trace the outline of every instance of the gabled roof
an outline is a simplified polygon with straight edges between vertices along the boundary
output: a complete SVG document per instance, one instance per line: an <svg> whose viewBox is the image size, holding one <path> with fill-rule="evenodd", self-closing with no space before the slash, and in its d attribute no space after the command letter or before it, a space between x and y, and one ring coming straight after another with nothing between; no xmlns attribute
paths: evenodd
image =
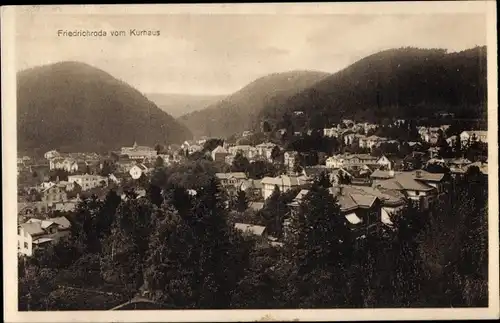
<svg viewBox="0 0 500 323"><path fill-rule="evenodd" d="M245 173L243 172L231 172L229 173L216 173L215 176L219 179L227 179L231 178L240 179L247 179L247 177Z"/></svg>
<svg viewBox="0 0 500 323"><path fill-rule="evenodd" d="M224 147L220 146L216 147L212 152L212 154L219 153L223 153L227 154L228 152Z"/></svg>
<svg viewBox="0 0 500 323"><path fill-rule="evenodd" d="M414 177L415 179L420 180L426 181L439 182L443 180L445 176L445 174L439 173L432 173L422 170L415 170L411 172L410 172Z"/></svg>
<svg viewBox="0 0 500 323"><path fill-rule="evenodd" d="M60 217L52 218L51 217L51 221L59 225L59 228L63 230L68 229L71 227L71 224L67 218L63 216Z"/></svg>
<svg viewBox="0 0 500 323"><path fill-rule="evenodd" d="M249 224L241 223L235 223L235 228L241 231L253 234L258 236L262 236L266 228L267 227L262 226Z"/></svg>
<svg viewBox="0 0 500 323"><path fill-rule="evenodd" d="M40 222L33 222L20 224L19 226L23 228L23 230L32 236L35 236L44 234L45 232L42 228L41 224L41 220Z"/></svg>
<svg viewBox="0 0 500 323"><path fill-rule="evenodd" d="M435 189L435 188L424 183L425 180L417 180L415 176L412 172L400 172L396 173L394 178L392 178L380 181L377 184L384 188L389 189L401 190L424 191L430 191Z"/></svg>
<svg viewBox="0 0 500 323"><path fill-rule="evenodd" d="M289 187L298 186L302 185L307 183L308 181L307 177L303 176L295 176L281 175L277 177L264 177L261 181L263 185L267 184L268 185L289 186Z"/></svg>

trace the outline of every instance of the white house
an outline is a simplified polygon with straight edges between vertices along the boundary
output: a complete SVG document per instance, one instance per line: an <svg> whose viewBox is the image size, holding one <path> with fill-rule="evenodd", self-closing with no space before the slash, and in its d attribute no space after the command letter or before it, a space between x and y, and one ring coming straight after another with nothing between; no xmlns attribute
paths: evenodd
<svg viewBox="0 0 500 323"><path fill-rule="evenodd" d="M139 179L142 175L147 173L148 172L148 168L143 164L135 164L129 171L129 173L133 179Z"/></svg>
<svg viewBox="0 0 500 323"><path fill-rule="evenodd" d="M44 154L44 158L49 160L53 158L61 156L60 155L60 153L56 150L53 150L49 151Z"/></svg>
<svg viewBox="0 0 500 323"><path fill-rule="evenodd" d="M220 146L219 146L212 150L211 155L212 159L215 161L225 162L225 157L230 154L224 147Z"/></svg>
<svg viewBox="0 0 500 323"><path fill-rule="evenodd" d="M289 169L293 169L295 166L296 157L300 154L296 151L288 151L284 153L284 163Z"/></svg>
<svg viewBox="0 0 500 323"><path fill-rule="evenodd" d="M265 177L261 180L262 188L262 195L266 200L272 194L276 186L277 186L280 192L286 192L293 188L300 187L309 184L309 179L305 176L295 176L281 175L277 177Z"/></svg>
<svg viewBox="0 0 500 323"><path fill-rule="evenodd" d="M468 131L464 131L460 134L460 138L462 146L467 146L470 142L475 141L481 142L483 143L487 143L487 131L470 130Z"/></svg>
<svg viewBox="0 0 500 323"><path fill-rule="evenodd" d="M82 175L69 175L68 178L68 182L72 182L76 183L81 187L83 191L89 190L96 187L103 186L107 186L109 182L109 181L108 177L105 177L97 175L84 174Z"/></svg>
<svg viewBox="0 0 500 323"><path fill-rule="evenodd" d="M18 225L18 253L27 256L32 256L35 249L39 247L43 247L45 244L50 243L65 235L69 234L69 230L71 226L70 222L64 217L59 217L57 218L52 218L48 220L42 220L33 218L22 224Z"/></svg>
<svg viewBox="0 0 500 323"><path fill-rule="evenodd" d="M218 178L221 183L223 187L231 186L236 188L241 186L242 183L247 180L247 177L245 173L241 172L233 172L231 173L217 173L215 174L216 178Z"/></svg>
<svg viewBox="0 0 500 323"><path fill-rule="evenodd" d="M324 128L323 131L323 136L326 137L337 137L339 136L339 132L337 128L335 127L331 127L333 128Z"/></svg>
<svg viewBox="0 0 500 323"><path fill-rule="evenodd" d="M277 145L273 143L269 142L265 143L262 143L256 146L257 150L259 155L264 157L269 161L273 160L272 159L272 152L275 147L277 147Z"/></svg>
<svg viewBox="0 0 500 323"><path fill-rule="evenodd" d="M121 150L121 155L126 155L131 159L149 159L153 158L157 155L157 151L154 149L150 147L144 146L138 146L136 142L133 143L135 144L131 147L122 147Z"/></svg>
<svg viewBox="0 0 500 323"><path fill-rule="evenodd" d="M383 154L376 162L377 164L381 166L381 168L388 169L386 170L391 170L393 167L393 162L385 156Z"/></svg>

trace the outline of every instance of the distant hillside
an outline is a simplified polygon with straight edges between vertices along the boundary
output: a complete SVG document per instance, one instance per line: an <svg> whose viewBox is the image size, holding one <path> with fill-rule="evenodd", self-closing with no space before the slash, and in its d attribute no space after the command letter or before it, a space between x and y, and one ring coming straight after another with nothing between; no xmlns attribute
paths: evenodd
<svg viewBox="0 0 500 323"><path fill-rule="evenodd" d="M129 85L101 70L80 62L62 62L54 64L36 67L19 72L17 76L18 150L38 150L59 149L65 151L105 151L118 148L124 145L132 145L136 140L139 145L150 145L180 142L191 137L190 131Z"/></svg>
<svg viewBox="0 0 500 323"><path fill-rule="evenodd" d="M258 79L254 81L235 93L201 111L193 112L183 116L178 119L186 125L192 132L195 137L205 135L209 136L226 137L236 133L240 133L246 129L258 127L258 122L257 117L262 108L270 104L274 104L279 105L291 96L314 84L330 74L312 71L293 71L282 73L272 74Z"/></svg>
<svg viewBox="0 0 500 323"><path fill-rule="evenodd" d="M221 100L226 96L222 95L192 95L182 94L160 93L146 93L145 96L156 104L160 109L176 118L189 113L199 110L201 110Z"/></svg>
<svg viewBox="0 0 500 323"><path fill-rule="evenodd" d="M364 119L369 121L398 117L407 118L428 117L440 111L455 113L457 117L467 118L486 117L486 82L487 78L486 63L486 47L478 47L457 53L447 53L443 50L407 48L387 50L367 57L332 75L291 97L286 102L279 104L268 104L261 112L259 120L272 120L278 123L282 122L285 111L303 111L307 127L319 128L338 121L342 118Z"/></svg>

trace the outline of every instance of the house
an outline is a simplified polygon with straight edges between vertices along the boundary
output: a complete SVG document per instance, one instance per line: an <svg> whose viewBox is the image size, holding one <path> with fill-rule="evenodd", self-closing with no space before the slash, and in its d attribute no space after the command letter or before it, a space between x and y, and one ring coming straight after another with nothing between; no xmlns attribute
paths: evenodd
<svg viewBox="0 0 500 323"><path fill-rule="evenodd" d="M249 224L243 223L235 223L234 225L235 229L236 229L244 233L244 234L253 235L261 237L266 237L267 235L266 227L258 225Z"/></svg>
<svg viewBox="0 0 500 323"><path fill-rule="evenodd" d="M349 130L345 130L342 134L343 140L345 144L346 145L350 145L354 143L356 138L356 134L353 131Z"/></svg>
<svg viewBox="0 0 500 323"><path fill-rule="evenodd" d="M242 137L248 137L253 135L253 132L248 130L244 131L243 130Z"/></svg>
<svg viewBox="0 0 500 323"><path fill-rule="evenodd" d="M125 155L129 157L131 159L138 159L153 158L157 156L157 151L154 149L150 147L144 146L138 146L136 142L133 143L135 144L131 147L122 147L121 150L121 155Z"/></svg>
<svg viewBox="0 0 500 323"><path fill-rule="evenodd" d="M298 188L309 184L310 182L308 178L304 176L295 176L281 175L277 177L265 177L261 180L262 186L262 195L264 198L264 200L271 196L275 188L278 187L279 191L283 193L288 191L294 188Z"/></svg>
<svg viewBox="0 0 500 323"><path fill-rule="evenodd" d="M390 159L383 155L376 161L376 164L380 165L380 168L389 170L393 169L394 164Z"/></svg>
<svg viewBox="0 0 500 323"><path fill-rule="evenodd" d="M487 143L487 131L471 130L467 130L469 131L464 131L459 135L460 137L461 143L463 147L464 147L471 144L471 143L475 141L483 143Z"/></svg>
<svg viewBox="0 0 500 323"><path fill-rule="evenodd" d="M46 220L35 219L33 218L22 224L18 225L18 253L29 257L33 255L34 250L44 247L47 244L56 241L60 238L69 234L71 224L66 217L59 217L57 218L53 218Z"/></svg>
<svg viewBox="0 0 500 323"><path fill-rule="evenodd" d="M261 156L265 157L268 161L272 161L272 153L275 148L277 145L273 143L269 142L265 142L267 143L262 143L256 146L259 156Z"/></svg>
<svg viewBox="0 0 500 323"><path fill-rule="evenodd" d="M365 148L372 149L373 149L373 147L377 146L384 142L387 142L388 139L384 137L381 137L373 135L366 138L366 144Z"/></svg>
<svg viewBox="0 0 500 323"><path fill-rule="evenodd" d="M245 192L246 192L247 196L248 199L254 201L261 200L262 198L262 188L263 188L261 180L253 179L249 179L247 180L243 180L240 185L239 189Z"/></svg>
<svg viewBox="0 0 500 323"><path fill-rule="evenodd" d="M225 162L225 159L227 155L231 155L230 154L224 147L220 146L218 146L211 152L211 156L214 161L219 162Z"/></svg>
<svg viewBox="0 0 500 323"><path fill-rule="evenodd" d="M81 187L82 191L84 191L97 187L103 186L107 186L109 181L108 177L105 177L98 175L82 174L84 175L69 175L68 178L68 182L72 182L76 183Z"/></svg>
<svg viewBox="0 0 500 323"><path fill-rule="evenodd" d="M187 150L189 154L194 154L192 153L198 152L203 150L203 146L195 144L191 145L187 148Z"/></svg>
<svg viewBox="0 0 500 323"><path fill-rule="evenodd" d="M45 189L41 192L42 196L42 202L46 203L49 207L56 202L65 201L67 200L67 196L66 187L64 184L55 184Z"/></svg>
<svg viewBox="0 0 500 323"><path fill-rule="evenodd" d="M336 128L324 128L323 131L323 136L326 137L335 137L335 138L339 136L339 130Z"/></svg>
<svg viewBox="0 0 500 323"><path fill-rule="evenodd" d="M237 189L235 188L240 188L243 183L243 182L247 180L247 177L245 173L241 172L234 172L230 173L216 173L215 176L220 182L221 184L224 188L231 187Z"/></svg>
<svg viewBox="0 0 500 323"><path fill-rule="evenodd" d="M141 163L142 164L137 164L130 168L129 173L132 178L136 180L137 179L139 179L142 175L147 173L149 169L145 165Z"/></svg>
<svg viewBox="0 0 500 323"><path fill-rule="evenodd" d="M391 190L371 187L364 187L349 185L336 185L328 189L330 194L335 197L339 204L341 215L346 219L346 225L353 230L357 230L360 232L365 232L360 229L368 229L377 222L381 222L389 225L392 224L391 217L404 208L406 204L406 200L403 194L395 190ZM296 213L303 198L307 195L308 190L303 189L299 193L289 205L291 209L291 217Z"/></svg>
<svg viewBox="0 0 500 323"><path fill-rule="evenodd" d="M56 150L52 150L50 151L49 151L44 154L44 158L48 160L52 159L56 157L59 157L60 155L60 153Z"/></svg>
<svg viewBox="0 0 500 323"><path fill-rule="evenodd" d="M250 160L254 159L255 157L259 155L259 152L257 148L250 145L237 145L230 147L227 149L230 154L234 156L239 152L240 153L245 157Z"/></svg>
<svg viewBox="0 0 500 323"><path fill-rule="evenodd" d="M284 154L284 163L286 167L290 170L293 170L295 166L296 159L298 158L299 154L297 151L286 151Z"/></svg>
<svg viewBox="0 0 500 323"><path fill-rule="evenodd" d="M376 187L401 191L408 199L416 202L419 207L423 209L428 209L440 195L445 193L447 188L447 182L445 174L430 173L422 170L415 170L417 171L405 172L387 172L387 178L382 179L382 171L378 172L375 176L373 184Z"/></svg>
<svg viewBox="0 0 500 323"><path fill-rule="evenodd" d="M446 139L447 144L451 147L454 147L455 146L458 139L458 136L454 135L449 137Z"/></svg>

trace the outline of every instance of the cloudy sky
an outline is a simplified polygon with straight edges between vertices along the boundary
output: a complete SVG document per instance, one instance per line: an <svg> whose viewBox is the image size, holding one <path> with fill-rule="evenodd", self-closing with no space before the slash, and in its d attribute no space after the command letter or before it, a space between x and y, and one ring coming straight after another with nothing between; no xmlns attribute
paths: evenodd
<svg viewBox="0 0 500 323"><path fill-rule="evenodd" d="M270 73L294 70L316 70L334 73L363 57L384 49L406 46L430 48L445 48L452 52L486 44L486 27L484 14L416 14L412 15L338 14L220 14L216 15L198 14L99 15L50 14L33 11L28 14L19 15L16 20L16 56L18 69L68 60L82 61L104 70L144 92L207 94L224 94L234 92L255 79ZM87 30L91 31L104 30L109 34L105 37L62 37L57 35L58 30ZM129 30L134 29L160 31L160 36L129 36ZM110 30L124 30L128 34L124 37L110 37Z"/></svg>

